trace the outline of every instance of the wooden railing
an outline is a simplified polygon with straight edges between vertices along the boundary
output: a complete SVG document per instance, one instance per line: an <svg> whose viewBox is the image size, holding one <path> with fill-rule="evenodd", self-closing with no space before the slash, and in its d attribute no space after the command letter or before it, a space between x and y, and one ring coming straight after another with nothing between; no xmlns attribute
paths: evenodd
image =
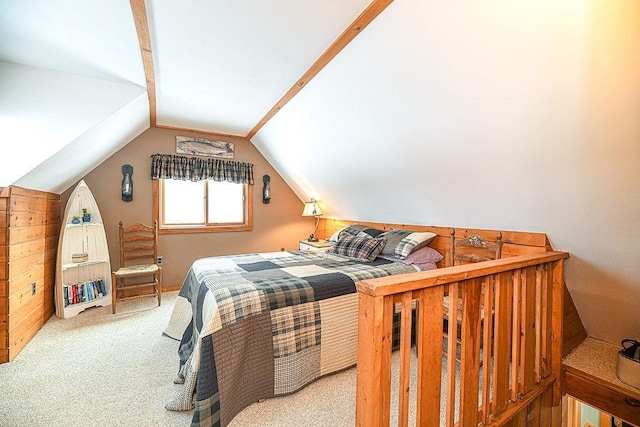
<svg viewBox="0 0 640 427"><path fill-rule="evenodd" d="M454 426L501 425L522 411L539 397L544 395L546 425L560 425L563 296L563 265L568 253L546 252L423 272L362 281L358 284L359 306L356 411L356 425L361 426L390 426L392 401L397 403L397 425L408 426L410 418L418 426ZM394 312L401 312L397 396L392 396L392 326ZM416 336L417 360L412 355L412 309L416 310ZM411 398L417 400L414 414L409 411ZM410 387L412 366L416 380L414 387ZM459 310L456 317L456 301L460 301ZM449 319L443 329L445 315Z"/></svg>

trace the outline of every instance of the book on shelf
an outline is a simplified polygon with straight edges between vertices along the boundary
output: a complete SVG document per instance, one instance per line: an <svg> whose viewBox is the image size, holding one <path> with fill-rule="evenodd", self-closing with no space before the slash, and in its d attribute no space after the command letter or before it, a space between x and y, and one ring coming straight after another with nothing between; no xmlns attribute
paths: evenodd
<svg viewBox="0 0 640 427"><path fill-rule="evenodd" d="M65 307L76 304L93 301L93 300L107 296L106 287L103 279L98 279L96 280L92 280L81 283L77 283L63 284L63 294Z"/></svg>

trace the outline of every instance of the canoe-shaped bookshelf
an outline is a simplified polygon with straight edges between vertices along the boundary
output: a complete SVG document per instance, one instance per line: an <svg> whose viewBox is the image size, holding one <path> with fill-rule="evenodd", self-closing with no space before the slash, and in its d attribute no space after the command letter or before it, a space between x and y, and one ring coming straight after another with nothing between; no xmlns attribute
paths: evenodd
<svg viewBox="0 0 640 427"><path fill-rule="evenodd" d="M73 191L66 205L59 239L56 275L56 292L55 297L56 313L58 317L67 318L74 316L88 308L98 306L106 306L111 304L111 269L106 235L101 215L95 199L83 179ZM83 216L84 212L89 214L90 218Z"/></svg>

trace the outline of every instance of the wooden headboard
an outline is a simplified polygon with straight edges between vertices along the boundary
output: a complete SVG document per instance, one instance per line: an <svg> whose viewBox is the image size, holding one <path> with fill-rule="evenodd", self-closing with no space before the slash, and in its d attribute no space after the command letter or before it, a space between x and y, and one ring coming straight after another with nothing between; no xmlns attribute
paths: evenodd
<svg viewBox="0 0 640 427"><path fill-rule="evenodd" d="M437 238L429 245L446 257L438 264L439 268L448 265L449 260L450 236L452 228L455 229L456 238L464 238L471 234L479 234L487 240L494 242L498 231L502 232L502 257L544 252L552 249L545 233L479 229L471 229L450 227L384 223L324 218L320 218L319 225L316 235L320 238L328 238L334 233L343 227L356 223L384 230L392 228L399 229L408 229L418 231L428 231L438 234Z"/></svg>

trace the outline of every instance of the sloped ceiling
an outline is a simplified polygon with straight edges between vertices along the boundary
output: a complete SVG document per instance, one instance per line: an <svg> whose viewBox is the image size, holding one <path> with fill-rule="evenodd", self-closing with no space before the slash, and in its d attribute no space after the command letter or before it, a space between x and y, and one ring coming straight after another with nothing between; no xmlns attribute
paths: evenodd
<svg viewBox="0 0 640 427"><path fill-rule="evenodd" d="M4 1L0 6L0 125L7 130L0 166L0 186L14 183L59 193L150 125L230 135L252 142L302 199L318 198L328 216L375 221L538 231L546 232L555 248L571 252L566 280L589 335L611 342L640 335L640 272L636 262L640 246L640 3L591 0L520 2L498 0L490 3L411 0L302 2L290 0L188 1ZM98 147L76 160L80 143ZM338 47L334 44L352 29L357 35ZM57 164L77 162L71 177ZM26 153L22 143L47 142ZM5 177L7 165L19 165L21 171ZM373 20L360 25L363 14Z"/></svg>
<svg viewBox="0 0 640 427"><path fill-rule="evenodd" d="M3 154L0 158L0 186L14 184L36 189L61 193L104 159L119 149L149 126L149 110L138 40L128 2L75 1L69 0L56 1L38 0L20 1L0 1L0 108L0 125L3 141ZM55 154L58 160L49 160Z"/></svg>
<svg viewBox="0 0 640 427"><path fill-rule="evenodd" d="M568 285L589 335L614 343L640 335L640 271L636 257L640 254L640 118L640 5L627 2L570 1L566 2L447 2L395 1L256 135L253 142L302 198L314 196L332 216L375 221L538 231L546 232L554 248L571 252L566 271Z"/></svg>
<svg viewBox="0 0 640 427"><path fill-rule="evenodd" d="M183 2L147 2L147 6L157 91L157 121L164 125L208 130L246 136L251 130L335 39L367 6L368 0L346 0L318 1L280 0L274 1L238 0L234 1L193 1L186 9Z"/></svg>

